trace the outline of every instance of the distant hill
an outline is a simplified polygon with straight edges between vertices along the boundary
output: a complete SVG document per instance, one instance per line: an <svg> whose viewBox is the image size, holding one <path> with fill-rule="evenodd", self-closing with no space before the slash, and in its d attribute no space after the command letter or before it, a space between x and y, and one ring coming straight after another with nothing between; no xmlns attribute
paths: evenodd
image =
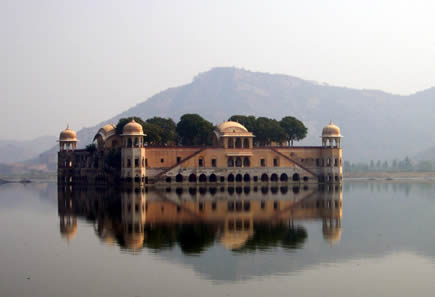
<svg viewBox="0 0 435 297"><path fill-rule="evenodd" d="M214 68L196 76L191 83L163 91L127 110L93 127L82 129L77 133L82 147L89 143L100 126L106 123L116 123L119 118L134 115L145 119L153 116L172 117L176 122L183 113L198 113L216 124L227 119L234 114L240 114L272 117L278 119L287 115L295 116L303 121L309 128L308 138L299 144L320 144L321 128L331 120L342 128L344 155L347 160L358 161L399 158L416 153L421 150L435 145L435 134L433 130L435 123L433 112L435 108L435 87L409 96L400 96L374 90L362 90L325 85L286 75L253 72L235 68ZM54 148L49 152L44 153L42 158L55 160L54 153L58 149Z"/></svg>
<svg viewBox="0 0 435 297"><path fill-rule="evenodd" d="M21 141L9 140L0 140L0 163L14 163L32 159L39 156L40 153L49 149L56 143L57 137L53 136L43 136L32 140Z"/></svg>

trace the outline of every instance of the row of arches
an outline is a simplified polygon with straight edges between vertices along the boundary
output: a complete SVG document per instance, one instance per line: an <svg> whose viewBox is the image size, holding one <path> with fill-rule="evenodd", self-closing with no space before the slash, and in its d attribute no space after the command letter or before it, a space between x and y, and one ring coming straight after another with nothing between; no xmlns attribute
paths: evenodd
<svg viewBox="0 0 435 297"><path fill-rule="evenodd" d="M342 180L342 176L338 175L334 175L328 174L330 175L323 176L319 176L319 182L326 182L330 183L337 182L341 182Z"/></svg>
<svg viewBox="0 0 435 297"><path fill-rule="evenodd" d="M274 173L269 176L268 174L264 173L259 177L257 176L252 176L248 173L244 174L235 174L231 173L227 176L218 176L214 174L214 173L208 176L205 174L201 174L198 176L193 173L187 177L187 181L191 183L195 183L197 182L201 183L210 182L212 183L217 182L252 182L250 181L259 182L257 181L266 182L279 182L277 181L284 182L292 181L295 182L301 182L301 176L297 173L292 174L294 175L288 176L285 172L280 175ZM179 174L175 178L175 182L180 183L185 181L183 175ZM174 180L170 177L166 177L166 182L170 184ZM305 182L309 181L309 177L305 176L302 179Z"/></svg>
<svg viewBox="0 0 435 297"><path fill-rule="evenodd" d="M250 167L250 161L249 157L245 157L243 158L239 157L233 158L234 157L229 157L227 162L227 166L230 167Z"/></svg>
<svg viewBox="0 0 435 297"><path fill-rule="evenodd" d="M226 187L220 187L220 192L225 192L231 195L236 194L240 195L243 194L248 195L252 192L255 193L260 192L263 194L268 194L269 192L274 195L280 193L284 195L290 192L297 194L302 191L307 191L309 190L308 186L301 187L299 186L294 186L290 188L287 186L282 186L280 187L276 186L268 187L269 186L256 187L258 186L252 187L247 186L243 187L240 186L236 187ZM190 195L194 196L198 193L201 195L205 195L210 194L213 196L217 194L219 188L213 187L208 188L204 187L195 188L190 186L187 191ZM185 190L182 188L176 188L175 191L177 195L182 196ZM166 191L168 193L172 192L172 188L167 188Z"/></svg>

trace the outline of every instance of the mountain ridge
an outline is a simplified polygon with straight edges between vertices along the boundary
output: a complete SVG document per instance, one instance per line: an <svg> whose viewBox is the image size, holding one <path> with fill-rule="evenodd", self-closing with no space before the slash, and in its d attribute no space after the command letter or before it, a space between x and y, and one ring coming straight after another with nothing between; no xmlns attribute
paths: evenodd
<svg viewBox="0 0 435 297"><path fill-rule="evenodd" d="M120 118L134 115L145 119L155 116L170 117L176 122L183 113L197 113L215 124L226 120L233 114L264 116L279 119L287 115L297 116L309 127L308 136L301 144L308 145L320 145L321 128L332 121L342 128L344 153L345 158L355 161L361 160L402 158L406 155L411 155L420 151L424 148L434 146L435 140L430 131L435 124L430 112L435 109L435 87L424 90L411 95L394 95L381 90L357 89L327 85L282 74L272 74L261 72L256 72L230 67L219 67L197 74L190 83L177 87L172 87L158 93L128 109L94 126L78 130L78 137L81 141L79 146L83 147L91 141L98 128L107 123L116 123Z"/></svg>

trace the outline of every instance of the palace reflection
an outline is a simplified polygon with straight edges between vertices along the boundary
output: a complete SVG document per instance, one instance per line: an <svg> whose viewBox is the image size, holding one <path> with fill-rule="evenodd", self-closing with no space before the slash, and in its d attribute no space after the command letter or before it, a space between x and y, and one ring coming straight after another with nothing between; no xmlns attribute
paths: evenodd
<svg viewBox="0 0 435 297"><path fill-rule="evenodd" d="M216 243L228 249L238 252L246 252L264 250L275 247L286 249L302 248L308 236L306 229L300 223L304 221L318 221L325 239L332 244L340 240L341 234L342 200L342 185L308 185L303 187L273 187L268 186L242 187L223 186L219 187L187 187L155 189L147 188L118 191L111 189L58 187L58 208L60 231L62 236L69 240L73 239L77 233L77 218L86 220L94 225L95 233L105 244L118 245L124 250L134 252L147 248L156 251L171 249L178 246L184 254L199 254Z"/></svg>

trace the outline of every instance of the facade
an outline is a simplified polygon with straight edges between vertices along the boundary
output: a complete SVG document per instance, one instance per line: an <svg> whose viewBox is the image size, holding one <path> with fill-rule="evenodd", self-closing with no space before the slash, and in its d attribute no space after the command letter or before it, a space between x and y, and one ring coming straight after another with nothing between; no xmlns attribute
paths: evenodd
<svg viewBox="0 0 435 297"><path fill-rule="evenodd" d="M75 132L68 128L61 132L59 139L60 149L58 156L58 185L74 185L123 184L138 186L149 184L159 185L170 184L258 183L327 183L338 184L342 182L342 154L340 129L332 122L322 129L322 145L315 147L271 146L253 146L254 135L239 123L229 121L220 124L213 133L213 146L192 147L182 146L147 146L144 142L144 133L141 125L133 120L124 126L122 134L117 134L114 125L107 125L100 129L94 138L96 149L76 149L77 139Z"/></svg>

